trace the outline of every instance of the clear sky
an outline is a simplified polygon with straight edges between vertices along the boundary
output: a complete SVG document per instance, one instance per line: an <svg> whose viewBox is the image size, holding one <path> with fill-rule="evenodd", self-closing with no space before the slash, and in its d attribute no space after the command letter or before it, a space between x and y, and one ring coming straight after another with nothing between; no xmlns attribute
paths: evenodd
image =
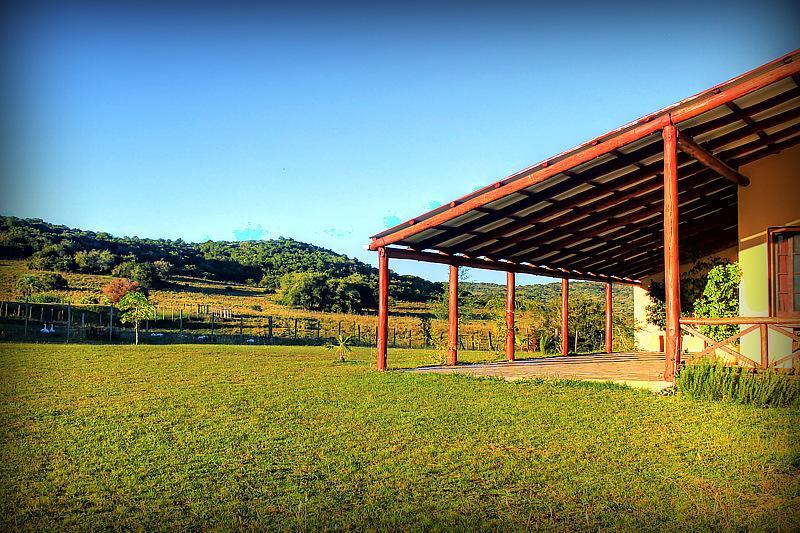
<svg viewBox="0 0 800 533"><path fill-rule="evenodd" d="M797 2L706 3L695 1L654 6L651 2L620 4L559 2L554 8L528 4L372 4L232 6L140 11L93 7L42 7L7 13L4 44L10 84L4 104L11 126L0 199L0 212L120 235L188 240L289 237L318 244L375 264L374 254L361 248L374 233L799 47ZM444 266L395 261L392 270L444 280ZM472 271L473 280L502 281L498 274Z"/></svg>

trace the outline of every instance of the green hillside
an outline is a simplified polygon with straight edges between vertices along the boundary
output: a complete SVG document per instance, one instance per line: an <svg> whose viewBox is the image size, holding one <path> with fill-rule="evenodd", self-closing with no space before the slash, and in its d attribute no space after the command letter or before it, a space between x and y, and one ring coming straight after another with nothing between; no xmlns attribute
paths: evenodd
<svg viewBox="0 0 800 533"><path fill-rule="evenodd" d="M49 223L39 219L26 219L4 216L0 218L0 259L26 259L31 269L94 274L109 274L158 279L176 275L196 277L217 281L258 285L274 291L284 275L305 272L321 273L334 279L355 278L357 285L374 287L377 283L377 269L359 260L321 247L287 238L253 241L209 241L201 243L188 243L182 240L144 239L137 237L116 237L104 232L87 231ZM414 276L396 276L392 277L392 294L399 300L420 302L429 300L441 293L442 285Z"/></svg>

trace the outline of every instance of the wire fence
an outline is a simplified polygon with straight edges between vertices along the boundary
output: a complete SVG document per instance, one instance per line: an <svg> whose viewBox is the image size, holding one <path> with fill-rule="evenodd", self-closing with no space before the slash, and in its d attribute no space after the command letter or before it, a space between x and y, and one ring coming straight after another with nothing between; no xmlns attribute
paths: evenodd
<svg viewBox="0 0 800 533"><path fill-rule="evenodd" d="M275 344L322 345L340 335L352 335L353 344L360 346L375 346L377 338L377 316L359 316L350 320L323 317L281 316L276 315L254 316L234 315L229 309L203 305L186 307L157 307L152 317L139 324L139 343L152 344L187 343L252 344L268 345ZM9 341L62 342L129 343L134 341L134 331L130 324L121 324L118 310L112 306L85 304L2 301L0 305L0 339ZM444 346L447 340L446 322L442 321L419 321L419 327L412 327L405 316L400 328L390 319L388 335L389 346L394 348L425 349ZM490 324L468 324L460 328L459 344L462 349L497 351L503 349L503 340Z"/></svg>

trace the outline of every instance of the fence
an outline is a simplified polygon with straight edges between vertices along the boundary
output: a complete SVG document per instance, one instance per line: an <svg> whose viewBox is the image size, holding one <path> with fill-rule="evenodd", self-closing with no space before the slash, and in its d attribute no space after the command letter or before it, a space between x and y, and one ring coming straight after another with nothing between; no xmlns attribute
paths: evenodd
<svg viewBox="0 0 800 533"><path fill-rule="evenodd" d="M338 335L353 335L354 345L375 346L377 335L376 316L360 316L351 320L314 318L294 316L236 316L228 309L202 305L187 307L157 307L152 318L140 323L140 342L152 344L175 343L272 344L323 344ZM118 310L111 306L62 303L43 303L4 301L0 303L0 338L7 340L22 340L42 342L133 342L132 327L120 323ZM389 347L414 349L444 346L447 340L446 324L433 321L427 325L412 326L396 327L390 318ZM460 328L459 343L461 349L497 351L503 349L503 340L490 326L470 324Z"/></svg>

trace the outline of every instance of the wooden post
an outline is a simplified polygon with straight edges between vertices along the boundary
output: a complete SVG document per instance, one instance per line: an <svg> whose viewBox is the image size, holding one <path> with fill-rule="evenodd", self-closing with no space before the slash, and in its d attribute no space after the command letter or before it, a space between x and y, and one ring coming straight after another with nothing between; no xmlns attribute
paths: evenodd
<svg viewBox="0 0 800 533"><path fill-rule="evenodd" d="M239 319L240 324L239 325L240 343L242 344L244 343L243 334L243 318L240 314L240 321Z"/></svg>
<svg viewBox="0 0 800 533"><path fill-rule="evenodd" d="M768 342L769 329L767 324L759 324L760 334L761 362L761 369L766 370L769 366L769 353Z"/></svg>
<svg viewBox="0 0 800 533"><path fill-rule="evenodd" d="M71 312L71 306L72 305L68 304L67 309L67 333L66 340L68 344L70 340L71 326L72 317Z"/></svg>
<svg viewBox="0 0 800 533"><path fill-rule="evenodd" d="M179 332L182 336L183 333L183 308L179 309Z"/></svg>
<svg viewBox="0 0 800 533"><path fill-rule="evenodd" d="M268 340L269 344L272 344L273 338L273 317L270 315L268 318Z"/></svg>
<svg viewBox="0 0 800 533"><path fill-rule="evenodd" d="M392 345L393 347L397 347L396 336L396 327L393 327L392 331L393 333L393 340Z"/></svg>
<svg viewBox="0 0 800 533"><path fill-rule="evenodd" d="M458 266L450 264L449 275L449 341L447 361L447 365L457 365L457 360L458 344L459 340L458 335Z"/></svg>
<svg viewBox="0 0 800 533"><path fill-rule="evenodd" d="M388 349L387 344L389 333L389 256L386 255L386 250L382 247L378 252L378 335L377 346L378 358L376 366L381 371L386 370L386 362Z"/></svg>
<svg viewBox="0 0 800 533"><path fill-rule="evenodd" d="M298 319L296 318L295 317L294 322L293 337L296 338L297 338L297 331Z"/></svg>
<svg viewBox="0 0 800 533"><path fill-rule="evenodd" d="M562 303L561 320L561 355L566 356L569 350L568 325L568 316L569 306L568 302L569 296L569 280L566 278L562 278L561 303Z"/></svg>
<svg viewBox="0 0 800 533"><path fill-rule="evenodd" d="M675 125L670 125L663 127L664 153L664 263L666 315L665 369L663 378L668 381L674 381L677 369L680 363L680 326L679 322L681 310L680 293L680 270L678 240L678 197L677 174L677 138Z"/></svg>
<svg viewBox="0 0 800 533"><path fill-rule="evenodd" d="M114 313L113 310L113 306L109 305L109 342L113 341L112 340L113 330L113 317Z"/></svg>
<svg viewBox="0 0 800 533"><path fill-rule="evenodd" d="M27 337L28 333L29 310L30 308L28 301L28 299L26 296L26 300L25 304L26 308L24 322L24 337ZM51 327L52 329L52 324Z"/></svg>
<svg viewBox="0 0 800 533"><path fill-rule="evenodd" d="M612 284L608 281L605 285L605 352L610 354L613 350L613 315L612 292Z"/></svg>
<svg viewBox="0 0 800 533"><path fill-rule="evenodd" d="M505 308L506 322L506 331L505 348L507 361L512 362L515 360L515 274L514 272L507 272L506 310Z"/></svg>
<svg viewBox="0 0 800 533"><path fill-rule="evenodd" d="M211 336L213 337L215 333L215 314L213 313L211 313Z"/></svg>

